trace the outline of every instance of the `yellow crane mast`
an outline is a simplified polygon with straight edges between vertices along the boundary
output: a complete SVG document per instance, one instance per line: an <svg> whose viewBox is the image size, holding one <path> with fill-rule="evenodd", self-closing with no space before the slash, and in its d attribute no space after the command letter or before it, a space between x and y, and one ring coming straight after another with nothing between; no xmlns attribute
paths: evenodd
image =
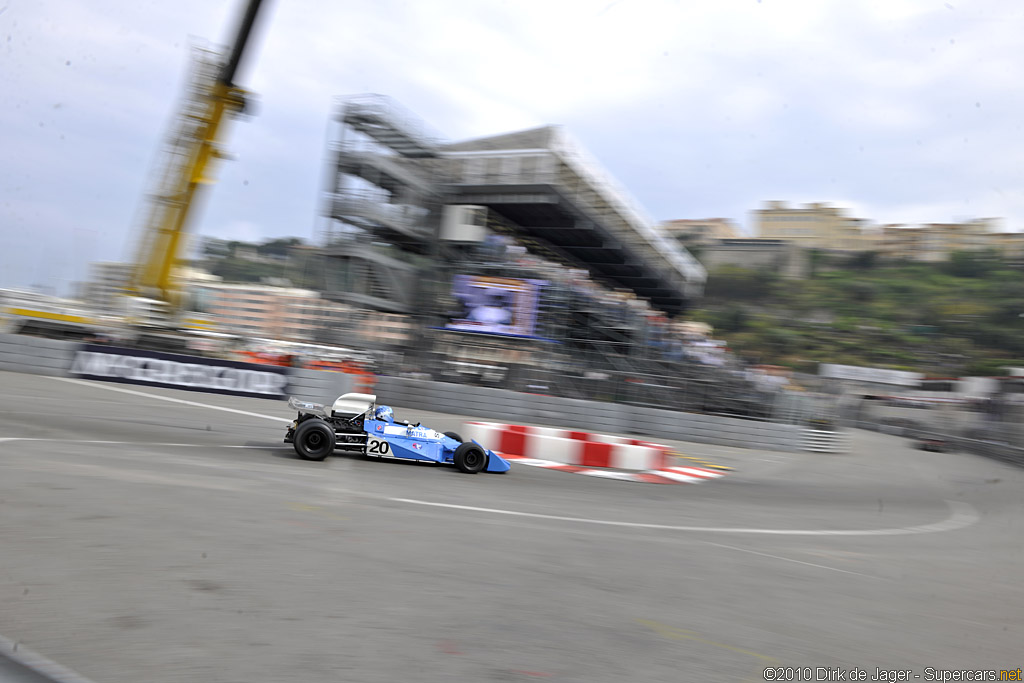
<svg viewBox="0 0 1024 683"><path fill-rule="evenodd" d="M148 196L145 224L135 260L130 290L135 297L144 297L154 301L160 311L152 311L170 325L183 309L184 295L174 279L173 270L180 257L195 208L197 196L202 185L213 182L211 175L213 160L225 156L219 145L227 115L237 115L245 111L247 92L233 83L261 5L261 0L249 0L226 60L222 54L209 50L196 49L189 88L180 111L175 119L159 170L157 188Z"/></svg>

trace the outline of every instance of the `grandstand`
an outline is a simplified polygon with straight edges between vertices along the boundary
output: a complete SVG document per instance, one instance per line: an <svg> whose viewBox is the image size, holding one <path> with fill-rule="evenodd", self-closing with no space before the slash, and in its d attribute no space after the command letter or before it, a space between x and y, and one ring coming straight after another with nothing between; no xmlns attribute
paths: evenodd
<svg viewBox="0 0 1024 683"><path fill-rule="evenodd" d="M563 129L553 126L455 143L446 143L396 103L382 96L361 96L342 101L333 119L328 152L328 184L325 203L327 253L336 260L345 277L335 290L348 301L395 312L416 311L417 272L436 263L444 248L441 222L444 206L479 206L527 246L537 244L569 267L586 269L608 286L628 290L670 316L685 311L688 301L701 294L706 275L699 263L665 234Z"/></svg>
<svg viewBox="0 0 1024 683"><path fill-rule="evenodd" d="M701 294L706 276L703 267L638 208L636 203L562 128L551 126L460 142L445 142L395 102L375 94L341 101L332 120L325 177L323 252L330 264L325 296L363 308L409 316L416 332L404 348L371 343L372 352L399 352L401 374L584 398L595 398L733 414L760 414L764 400L737 369L710 366L682 347L669 322ZM322 331L322 340L344 344L357 337L358 315Z"/></svg>

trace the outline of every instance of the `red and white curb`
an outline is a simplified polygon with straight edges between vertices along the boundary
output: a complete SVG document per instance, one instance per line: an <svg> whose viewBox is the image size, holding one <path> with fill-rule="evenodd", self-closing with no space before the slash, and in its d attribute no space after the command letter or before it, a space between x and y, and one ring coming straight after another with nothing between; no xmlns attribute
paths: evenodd
<svg viewBox="0 0 1024 683"><path fill-rule="evenodd" d="M503 458L518 464L609 479L642 483L669 484L683 484L700 483L724 476L722 472L694 467L667 467L662 469L637 472L630 472L582 467L553 461L499 453Z"/></svg>
<svg viewBox="0 0 1024 683"><path fill-rule="evenodd" d="M670 446L626 437L547 427L516 425L487 422L468 422L463 425L463 435L509 460L519 464L609 479L646 483L672 484L699 483L723 476L723 472L692 466L674 466Z"/></svg>
<svg viewBox="0 0 1024 683"><path fill-rule="evenodd" d="M468 422L463 425L463 437L475 440L485 448L513 456L549 460L565 465L592 468L608 468L637 471L662 470L671 464L670 447L660 444L622 437L555 428L483 422Z"/></svg>

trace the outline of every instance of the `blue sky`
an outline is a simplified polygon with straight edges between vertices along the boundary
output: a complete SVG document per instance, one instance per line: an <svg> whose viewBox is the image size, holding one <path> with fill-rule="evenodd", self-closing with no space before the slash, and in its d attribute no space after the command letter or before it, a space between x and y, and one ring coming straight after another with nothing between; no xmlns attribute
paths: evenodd
<svg viewBox="0 0 1024 683"><path fill-rule="evenodd" d="M223 164L197 215L196 233L240 240L293 235L315 240L327 121L337 97L373 91L392 96L448 139L455 140L553 123L563 124L656 219L727 217L749 227L749 213L765 200L831 201L875 222L926 222L1002 216L1007 229L1024 230L1024 5L1006 0L968 3L897 0L727 0L711 3L654 0L433 2L266 0L263 28L239 80L258 95L257 115L232 125L226 146L236 159ZM0 0L0 145L0 286L48 285L63 292L84 274L87 261L127 259L140 230L139 211L163 135L178 102L187 72L190 44L227 41L242 3L184 0L175 3L108 0Z"/></svg>

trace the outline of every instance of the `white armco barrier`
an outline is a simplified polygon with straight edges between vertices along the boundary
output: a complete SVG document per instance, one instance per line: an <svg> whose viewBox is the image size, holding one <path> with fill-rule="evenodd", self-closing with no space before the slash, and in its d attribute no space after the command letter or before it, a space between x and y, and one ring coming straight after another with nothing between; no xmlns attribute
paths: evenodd
<svg viewBox="0 0 1024 683"><path fill-rule="evenodd" d="M669 446L622 437L554 428L483 422L467 422L463 428L463 438L475 440L485 448L508 455L547 460L569 465L642 471L663 469L669 465Z"/></svg>

